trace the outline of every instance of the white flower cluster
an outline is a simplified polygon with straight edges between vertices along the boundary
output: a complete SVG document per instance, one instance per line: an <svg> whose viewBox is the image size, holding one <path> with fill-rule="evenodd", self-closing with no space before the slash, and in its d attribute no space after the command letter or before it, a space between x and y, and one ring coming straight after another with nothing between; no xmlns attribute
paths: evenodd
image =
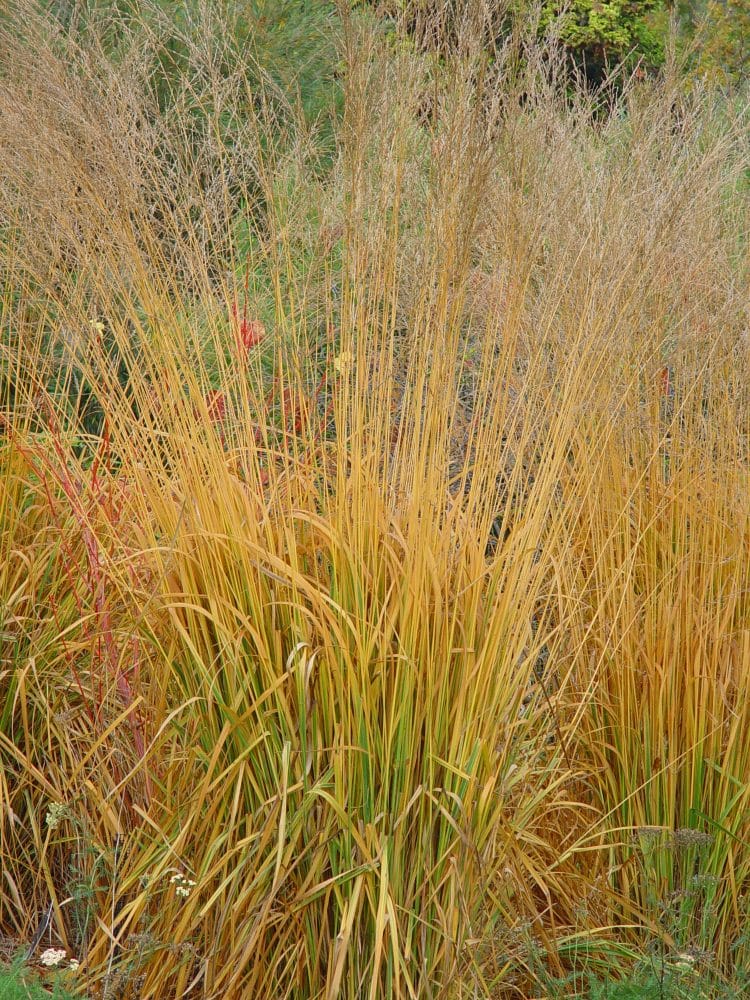
<svg viewBox="0 0 750 1000"><path fill-rule="evenodd" d="M695 961L695 956L686 951L676 956L677 960L675 963L675 968L682 972L689 971L693 969Z"/></svg>
<svg viewBox="0 0 750 1000"><path fill-rule="evenodd" d="M41 954L40 959L42 964L48 967L56 967L66 958L66 952L62 949L48 948Z"/></svg>
<svg viewBox="0 0 750 1000"><path fill-rule="evenodd" d="M64 803L52 802L48 805L48 810L45 819L46 824L50 830L55 830L60 824L62 820L66 818L67 809Z"/></svg>
<svg viewBox="0 0 750 1000"><path fill-rule="evenodd" d="M196 884L195 880L190 879L179 873L171 876L170 883L175 884L176 888L175 890L177 895L185 898L189 897L192 889Z"/></svg>

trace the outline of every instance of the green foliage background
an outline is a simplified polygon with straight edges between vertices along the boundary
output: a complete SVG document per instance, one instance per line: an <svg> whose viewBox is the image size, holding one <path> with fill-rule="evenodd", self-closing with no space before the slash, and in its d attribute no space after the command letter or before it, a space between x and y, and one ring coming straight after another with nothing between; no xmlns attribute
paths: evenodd
<svg viewBox="0 0 750 1000"><path fill-rule="evenodd" d="M130 48L147 40L153 52L151 80L161 109L169 107L178 92L183 94L188 83L194 95L193 114L207 114L210 91L210 72L227 79L241 66L244 78L275 90L280 104L301 111L308 123L326 121L338 106L339 96L336 84L338 21L335 5L328 0L214 0L208 5L198 0L158 0L157 4L140 0L46 0L45 5L64 31L71 35L105 27L107 44L114 61L125 58ZM198 64L193 56L197 52L204 53L204 61Z"/></svg>
<svg viewBox="0 0 750 1000"><path fill-rule="evenodd" d="M574 63L596 82L623 61L630 64L643 63L649 68L657 68L664 60L664 28L658 16L664 9L663 0L575 0L571 3L564 3L559 0L545 0L541 25L544 30L556 29L569 51Z"/></svg>
<svg viewBox="0 0 750 1000"><path fill-rule="evenodd" d="M704 77L721 84L746 85L750 71L750 0L682 0L677 7L683 40L695 43L695 51L691 62L693 71Z"/></svg>
<svg viewBox="0 0 750 1000"><path fill-rule="evenodd" d="M675 23L680 50L684 55L688 72L721 84L745 84L750 70L750 0L508 0L494 6L492 30L499 42L537 10L539 32L558 36L568 51L571 67L585 74L591 83L598 83L621 63L628 69L639 67L645 72L655 72L664 62L671 21ZM466 3L460 0L364 0L389 16L404 19L416 29L431 18L438 23L443 37L450 32Z"/></svg>

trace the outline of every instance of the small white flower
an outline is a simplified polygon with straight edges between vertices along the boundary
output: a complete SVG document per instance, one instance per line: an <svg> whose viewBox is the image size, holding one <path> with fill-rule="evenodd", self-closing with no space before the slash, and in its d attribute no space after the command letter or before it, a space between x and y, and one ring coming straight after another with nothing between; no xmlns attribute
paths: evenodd
<svg viewBox="0 0 750 1000"><path fill-rule="evenodd" d="M184 875L180 873L175 873L170 879L170 883L175 885L175 891L178 896L185 898L189 897L192 889L197 883L193 880L188 878Z"/></svg>
<svg viewBox="0 0 750 1000"><path fill-rule="evenodd" d="M80 964L79 960L75 959L71 959L69 962L69 969L74 971L78 970Z"/></svg>
<svg viewBox="0 0 750 1000"><path fill-rule="evenodd" d="M48 948L41 954L40 959L41 963L48 967L54 967L60 964L60 963L66 956L65 950L60 949Z"/></svg>

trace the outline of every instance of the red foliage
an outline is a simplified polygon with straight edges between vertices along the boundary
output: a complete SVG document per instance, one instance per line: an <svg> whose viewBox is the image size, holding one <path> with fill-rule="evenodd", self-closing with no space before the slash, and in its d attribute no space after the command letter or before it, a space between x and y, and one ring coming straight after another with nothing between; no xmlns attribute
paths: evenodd
<svg viewBox="0 0 750 1000"><path fill-rule="evenodd" d="M232 306L232 313L239 347L247 352L261 342L266 334L265 327L259 319L248 319L247 275L246 278L242 313L241 317L236 300Z"/></svg>
<svg viewBox="0 0 750 1000"><path fill-rule="evenodd" d="M244 316L240 323L239 330L239 339L242 346L245 350L249 350L258 344L265 337L265 329L263 323L258 320L247 320Z"/></svg>
<svg viewBox="0 0 750 1000"><path fill-rule="evenodd" d="M220 390L212 390L205 396L205 401L210 419L216 423L222 424L226 418L227 406L226 395Z"/></svg>
<svg viewBox="0 0 750 1000"><path fill-rule="evenodd" d="M100 723L105 695L104 678L113 682L121 702L128 711L127 720L138 757L142 760L146 753L144 721L137 709L138 698L135 691L139 677L140 652L137 637L131 637L130 649L124 648L112 614L118 602L107 569L109 553L94 528L99 511L111 528L116 529L121 521L124 491L114 489L109 428L105 425L100 445L84 481L72 473L54 412L47 402L44 407L50 431L52 455L45 449L17 441L16 446L38 478L44 490L52 517L59 530L61 567L81 616L81 627L92 651L91 674L95 682L93 703L86 693L71 653L65 648L65 656L90 719L95 726ZM60 493L64 496L83 545L84 563L80 565L59 500ZM151 796L150 772L145 768L146 798ZM53 612L57 619L57 607L53 601Z"/></svg>

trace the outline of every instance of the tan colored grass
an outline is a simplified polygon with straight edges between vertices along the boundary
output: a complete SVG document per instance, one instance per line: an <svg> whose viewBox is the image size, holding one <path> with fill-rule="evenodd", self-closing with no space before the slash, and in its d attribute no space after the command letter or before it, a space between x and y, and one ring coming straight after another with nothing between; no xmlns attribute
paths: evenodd
<svg viewBox="0 0 750 1000"><path fill-rule="evenodd" d="M584 98L566 102L531 62L523 101L469 43L439 68L352 18L344 21L345 105L334 165L325 183L314 174L314 138L301 127L281 135L262 102L235 149L221 147L210 127L187 144L183 118L158 113L143 81L146 42L113 67L92 40L50 39L48 23L24 3L0 30L0 154L9 166L0 187L3 369L14 374L0 441L0 721L3 884L0 927L26 940L52 900L52 938L82 958L88 984L110 996L379 997L534 995L542 967L561 975L577 935L635 944L652 934L686 947L715 934L716 968L730 975L746 915L748 722L747 489L747 149L742 114L674 81L629 87L621 115L599 122ZM703 864L714 894L667 929L656 922L649 893L679 890L692 862L668 845L646 861L635 845L639 827L706 830L716 838ZM87 384L107 418L90 440L80 418ZM248 353L237 344L245 304L266 334ZM243 79L215 80L214 101L238 106ZM68 807L58 829L44 825L49 802ZM246 240L236 223L243 203L253 208ZM431 124L417 124L426 92L434 103ZM174 874L196 882L186 896L175 892ZM546 655L544 682L529 683Z"/></svg>

